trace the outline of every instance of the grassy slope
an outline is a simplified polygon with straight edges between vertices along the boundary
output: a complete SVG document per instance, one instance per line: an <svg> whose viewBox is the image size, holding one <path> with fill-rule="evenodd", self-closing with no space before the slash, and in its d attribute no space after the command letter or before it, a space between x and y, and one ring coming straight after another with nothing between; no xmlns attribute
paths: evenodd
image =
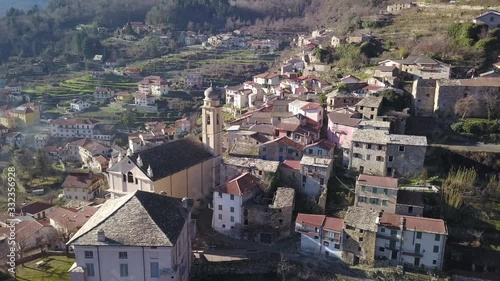
<svg viewBox="0 0 500 281"><path fill-rule="evenodd" d="M17 273L16 281L69 281L70 277L68 271L71 266L75 260L73 259L61 256L54 256L43 259L47 262L48 266L47 268L39 268L34 264L40 260L36 260L28 263L26 263L24 267L19 265L16 269Z"/></svg>

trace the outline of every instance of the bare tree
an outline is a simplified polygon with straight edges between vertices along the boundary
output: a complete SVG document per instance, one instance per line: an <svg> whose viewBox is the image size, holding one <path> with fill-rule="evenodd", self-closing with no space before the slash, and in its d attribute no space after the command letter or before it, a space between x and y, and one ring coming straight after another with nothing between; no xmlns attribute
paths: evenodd
<svg viewBox="0 0 500 281"><path fill-rule="evenodd" d="M69 247L67 243L74 234L76 233L77 229L73 226L71 224L68 217L67 215L64 223L58 227L55 228L57 232L57 237L59 238L59 242L60 242L64 243L65 247L66 256L69 256Z"/></svg>
<svg viewBox="0 0 500 281"><path fill-rule="evenodd" d="M285 257L282 252L280 255L280 260L278 261L277 268L277 272L280 277L281 277L282 281L284 281L286 280L288 275L291 271L293 268L293 267Z"/></svg>
<svg viewBox="0 0 500 281"><path fill-rule="evenodd" d="M490 121L494 114L498 114L498 112L500 109L500 89L494 89L487 91L483 96L483 97L487 111L487 117Z"/></svg>
<svg viewBox="0 0 500 281"><path fill-rule="evenodd" d="M476 112L480 111L480 105L479 101L476 97L472 96L468 96L458 100L455 105L455 114L460 115L462 119L463 118L470 117L472 116L474 112Z"/></svg>

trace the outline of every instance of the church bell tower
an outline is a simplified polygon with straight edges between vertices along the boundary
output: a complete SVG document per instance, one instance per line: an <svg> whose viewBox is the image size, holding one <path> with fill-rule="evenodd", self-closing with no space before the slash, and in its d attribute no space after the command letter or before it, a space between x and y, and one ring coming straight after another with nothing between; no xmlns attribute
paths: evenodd
<svg viewBox="0 0 500 281"><path fill-rule="evenodd" d="M221 155L222 151L221 145L222 139L221 140L222 132L222 107L220 103L219 97L211 84L209 88L205 90L204 95L204 104L202 108L202 139L203 143L212 148L217 157L218 156Z"/></svg>

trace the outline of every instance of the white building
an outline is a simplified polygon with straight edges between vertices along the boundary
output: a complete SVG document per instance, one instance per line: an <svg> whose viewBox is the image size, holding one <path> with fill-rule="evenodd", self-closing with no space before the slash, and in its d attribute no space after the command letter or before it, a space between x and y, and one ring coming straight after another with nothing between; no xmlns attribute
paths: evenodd
<svg viewBox="0 0 500 281"><path fill-rule="evenodd" d="M253 82L261 85L265 85L276 86L280 84L280 77L278 73L274 73L266 72L253 76Z"/></svg>
<svg viewBox="0 0 500 281"><path fill-rule="evenodd" d="M10 90L11 93L17 95L21 94L22 90L22 86L18 84L14 83L11 83L7 85L6 84L5 89Z"/></svg>
<svg viewBox="0 0 500 281"><path fill-rule="evenodd" d="M302 177L302 181L301 185L300 192L309 196L319 197L327 185L327 183L331 173L333 164L333 160L328 158L310 156L308 155L303 155L300 164L300 168Z"/></svg>
<svg viewBox="0 0 500 281"><path fill-rule="evenodd" d="M74 247L76 261L69 270L71 281L90 281L131 280L138 278L145 281L156 281L161 280L188 281L192 260L191 241L194 237L194 225L191 219L192 200L186 198L178 199L149 192L137 191L126 196L106 202L92 217L71 239L67 244Z"/></svg>
<svg viewBox="0 0 500 281"><path fill-rule="evenodd" d="M101 175L90 173L92 174L84 173L70 173L62 184L61 186L63 190L63 196L66 201L74 200L87 201L91 201L100 195L101 195L105 184L104 177Z"/></svg>
<svg viewBox="0 0 500 281"><path fill-rule="evenodd" d="M63 138L90 138L99 140L103 140L107 141L113 139L115 132L115 126L112 124L99 124L99 121L92 119L85 118L81 119L71 119L61 118L49 122L50 133L52 137Z"/></svg>
<svg viewBox="0 0 500 281"><path fill-rule="evenodd" d="M146 77L138 83L138 90L140 94L143 94L156 96L160 96L168 94L169 88L168 84L167 84L166 80L158 76L150 76Z"/></svg>
<svg viewBox="0 0 500 281"><path fill-rule="evenodd" d="M73 100L70 105L71 109L75 111L80 112L85 110L91 107L91 104L85 101L81 100Z"/></svg>
<svg viewBox="0 0 500 281"><path fill-rule="evenodd" d="M295 231L301 233L301 252L308 254L319 255L323 256L326 258L335 258L340 259L342 251L343 229L343 220L338 218L327 217L324 215L316 215L299 213L296 219L295 227Z"/></svg>
<svg viewBox="0 0 500 281"><path fill-rule="evenodd" d="M379 220L376 241L376 249L375 253L376 259L382 259L392 261L398 264L406 265L423 268L429 270L441 270L443 266L446 240L448 235L446 223L440 219L406 216L383 212Z"/></svg>
<svg viewBox="0 0 500 281"><path fill-rule="evenodd" d="M241 238L241 229L245 223L244 218L243 204L254 197L260 191L259 179L247 172L235 178L214 191L213 200L213 207L212 228L220 233L237 238Z"/></svg>
<svg viewBox="0 0 500 281"><path fill-rule="evenodd" d="M136 105L143 106L154 105L156 100L154 96L151 96L143 93L139 93L134 96L134 104Z"/></svg>
<svg viewBox="0 0 500 281"><path fill-rule="evenodd" d="M288 104L289 109L288 111L293 113L293 115L301 114L319 123L319 124L323 124L323 117L324 111L322 107L319 103L310 102L304 101L296 100Z"/></svg>
<svg viewBox="0 0 500 281"><path fill-rule="evenodd" d="M49 134L45 133L39 133L34 135L34 146L36 150L42 149L42 148L46 146L49 140L50 136Z"/></svg>

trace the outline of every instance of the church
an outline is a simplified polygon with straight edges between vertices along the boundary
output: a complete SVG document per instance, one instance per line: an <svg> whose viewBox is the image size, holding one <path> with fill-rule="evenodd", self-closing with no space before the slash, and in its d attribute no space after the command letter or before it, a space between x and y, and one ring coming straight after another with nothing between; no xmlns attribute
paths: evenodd
<svg viewBox="0 0 500 281"><path fill-rule="evenodd" d="M218 94L212 85L204 93L204 104L202 108L202 141L195 137L185 138L173 141L134 153L129 149L125 155L118 155L115 161L111 162L107 171L108 175L109 188L112 198L120 197L124 195L138 190L159 193L164 193L169 196L180 198L188 197L195 200L195 207L200 207L204 203L208 202L214 188L220 185L222 122L221 106Z"/></svg>

